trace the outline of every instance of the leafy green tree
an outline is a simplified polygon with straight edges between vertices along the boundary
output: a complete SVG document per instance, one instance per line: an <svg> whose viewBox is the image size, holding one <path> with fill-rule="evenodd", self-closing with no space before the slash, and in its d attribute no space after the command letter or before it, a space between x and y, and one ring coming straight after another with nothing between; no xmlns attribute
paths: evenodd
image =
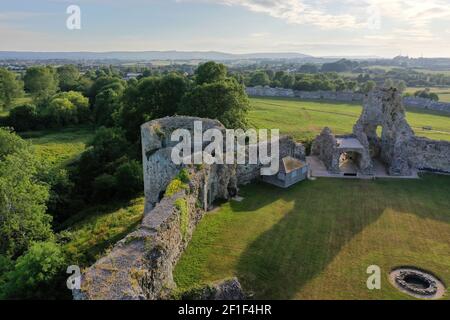
<svg viewBox="0 0 450 320"><path fill-rule="evenodd" d="M75 175L76 190L81 194L89 201L94 199L92 190L101 191L101 194L105 194L106 182L106 178L99 181L95 182L99 176L106 174L114 178L114 173L119 166L128 161L128 155L132 154L130 143L126 140L125 135L123 130L119 128L109 128L101 127L96 133L92 141L89 143L88 148L81 156L76 168ZM111 183L108 190L112 188L111 194L116 193L116 187L115 183ZM110 183L113 180L109 179Z"/></svg>
<svg viewBox="0 0 450 320"><path fill-rule="evenodd" d="M69 124L74 123L76 118L76 108L73 103L69 100L64 98L54 98L50 103L41 113L46 119L47 123L51 126L62 127Z"/></svg>
<svg viewBox="0 0 450 320"><path fill-rule="evenodd" d="M52 67L48 66L44 67L40 66L34 66L28 68L24 77L25 90L36 98L40 98L50 96L57 92L58 88L58 84L57 73Z"/></svg>
<svg viewBox="0 0 450 320"><path fill-rule="evenodd" d="M76 90L79 84L78 81L80 78L80 73L77 67L73 65L64 65L58 68L57 69L57 73L59 81L59 86L62 92L63 91L69 91Z"/></svg>
<svg viewBox="0 0 450 320"><path fill-rule="evenodd" d="M133 195L137 194L143 190L143 172L142 165L140 162L133 160L125 163L118 167L114 175L119 195L123 197L129 197Z"/></svg>
<svg viewBox="0 0 450 320"><path fill-rule="evenodd" d="M91 105L95 105L95 98L100 92L110 88L119 93L123 92L127 86L125 81L115 76L104 75L97 78L89 89L89 91L87 95L90 99Z"/></svg>
<svg viewBox="0 0 450 320"><path fill-rule="evenodd" d="M55 294L56 299L55 289L63 284L64 270L66 266L66 259L64 254L59 245L50 241L45 242L39 242L32 244L28 251L17 259L13 268L5 274L5 281L0 287L0 298L5 299L49 299L49 294Z"/></svg>
<svg viewBox="0 0 450 320"><path fill-rule="evenodd" d="M54 126L59 127L74 124L84 123L90 120L89 100L80 93L73 91L59 93L53 96L48 104L41 106L38 110L39 115L45 118L47 125L54 127Z"/></svg>
<svg viewBox="0 0 450 320"><path fill-rule="evenodd" d="M74 192L74 184L71 179L67 170L54 165L50 160L46 160L41 163L38 175L38 180L46 184L49 188L49 198L46 204L47 206L47 213L53 217L53 224L56 225L62 222L79 209L80 201L78 196Z"/></svg>
<svg viewBox="0 0 450 320"><path fill-rule="evenodd" d="M223 123L226 128L245 128L247 124L246 120L246 116L249 109L249 100L246 94L244 87L234 79L228 79L223 81L205 84L197 86L190 92L186 94L181 104L180 113L186 115L217 119Z"/></svg>
<svg viewBox="0 0 450 320"><path fill-rule="evenodd" d="M223 80L227 77L227 68L222 64L211 61L200 65L197 69L195 73L196 77L196 83L200 85L206 83L210 83Z"/></svg>
<svg viewBox="0 0 450 320"><path fill-rule="evenodd" d="M295 82L295 76L290 74L285 74L281 79L281 84L283 88L292 88L294 86Z"/></svg>
<svg viewBox="0 0 450 320"><path fill-rule="evenodd" d="M100 92L96 97L95 102L94 109L94 113L95 123L100 126L105 126L110 127L114 125L113 114L120 109L120 104L122 95L110 88Z"/></svg>
<svg viewBox="0 0 450 320"><path fill-rule="evenodd" d="M356 91L357 87L358 87L358 83L355 81L347 81L346 84L346 89L352 91Z"/></svg>
<svg viewBox="0 0 450 320"><path fill-rule="evenodd" d="M32 105L21 105L23 106L18 106L12 109L9 114L8 119L9 125L15 129L18 132L37 129L39 122L36 106Z"/></svg>
<svg viewBox="0 0 450 320"><path fill-rule="evenodd" d="M117 191L118 184L116 178L112 175L104 173L94 179L92 187L93 189L93 198L99 201L103 201L114 198Z"/></svg>
<svg viewBox="0 0 450 320"><path fill-rule="evenodd" d="M428 99L436 101L439 101L439 96L435 93L431 92L429 88L425 88L427 89L416 91L414 94L415 97L419 97L421 98Z"/></svg>
<svg viewBox="0 0 450 320"><path fill-rule="evenodd" d="M265 86L270 84L270 79L266 72L262 71L258 71L254 73L253 73L249 81L249 86L253 87L256 86Z"/></svg>
<svg viewBox="0 0 450 320"><path fill-rule="evenodd" d="M303 73L307 73L314 74L319 72L319 67L317 65L313 64L304 64L299 68L299 72Z"/></svg>
<svg viewBox="0 0 450 320"><path fill-rule="evenodd" d="M189 83L185 77L175 74L170 74L162 77L156 77L142 78L136 86L129 86L124 94L123 103L117 117L117 120L120 126L125 129L127 139L132 142L137 142L140 138L140 126L147 121L167 116L173 116L177 111L182 98L189 88Z"/></svg>
<svg viewBox="0 0 450 320"><path fill-rule="evenodd" d="M7 108L11 106L12 101L16 98L23 96L23 83L17 79L15 74L3 68L0 68L0 109Z"/></svg>
<svg viewBox="0 0 450 320"><path fill-rule="evenodd" d="M46 241L52 237L51 224L51 216L46 214L46 203L49 196L48 187L36 181L36 177L38 170L38 164L35 156L30 150L27 144L19 140L15 134L11 133L4 129L0 129L0 144L1 148L0 161L0 235L0 254L9 257L16 258L25 252L33 241ZM14 142L14 146L10 145Z"/></svg>
<svg viewBox="0 0 450 320"><path fill-rule="evenodd" d="M60 93L54 96L54 99L62 98L70 101L74 106L76 110L76 119L74 119L74 123L82 123L86 122L90 120L89 100L86 96L85 98L82 93L73 91L66 92Z"/></svg>
<svg viewBox="0 0 450 320"><path fill-rule="evenodd" d="M343 91L347 89L345 81L341 79L336 79L334 83L335 83L336 91Z"/></svg>
<svg viewBox="0 0 450 320"><path fill-rule="evenodd" d="M4 128L0 128L0 161L4 161L7 156L21 151L30 147L28 143L16 134Z"/></svg>
<svg viewBox="0 0 450 320"><path fill-rule="evenodd" d="M375 89L376 85L376 83L374 81L370 80L366 82L362 87L362 92L364 93L368 93L373 90Z"/></svg>

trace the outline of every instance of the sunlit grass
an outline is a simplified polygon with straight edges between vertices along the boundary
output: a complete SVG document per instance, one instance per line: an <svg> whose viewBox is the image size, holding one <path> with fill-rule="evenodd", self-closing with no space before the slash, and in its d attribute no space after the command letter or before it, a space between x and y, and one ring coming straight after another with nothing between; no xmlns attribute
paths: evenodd
<svg viewBox="0 0 450 320"><path fill-rule="evenodd" d="M406 295L398 292L388 283L387 276L391 269L403 265L412 265L432 271L450 284L450 205L450 177L429 175L420 180L388 180L366 181L323 179L305 182L286 190L263 184L248 186L241 191L245 201L224 203L218 211L207 215L200 223L189 246L176 268L175 279L181 291L228 277L237 276L247 291L254 292L255 298L266 299L408 299ZM375 264L382 268L382 290L369 291L366 286L367 267Z"/></svg>
<svg viewBox="0 0 450 320"><path fill-rule="evenodd" d="M251 104L252 108L249 114L249 119L250 125L257 128L280 129L281 133L290 135L299 140L312 139L326 126L330 127L335 134L346 134L351 133L354 125L361 113L362 108L360 104L355 104L331 102L301 101L301 100L281 98L251 98ZM412 127L416 131L418 136L424 136L433 139L446 140L450 141L450 116L435 112L424 111L419 109L408 109L407 114L407 119ZM429 126L432 127L432 131L422 129Z"/></svg>

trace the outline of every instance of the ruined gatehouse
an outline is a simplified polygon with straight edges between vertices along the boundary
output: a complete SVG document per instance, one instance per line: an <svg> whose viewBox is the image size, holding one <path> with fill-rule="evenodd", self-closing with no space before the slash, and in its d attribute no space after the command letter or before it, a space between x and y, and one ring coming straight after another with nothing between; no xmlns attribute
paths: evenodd
<svg viewBox="0 0 450 320"><path fill-rule="evenodd" d="M400 93L393 89L376 89L365 97L362 114L354 126L353 134L344 136L335 136L329 128L325 128L315 140L312 147L312 156L321 161L331 175L349 175L374 176L385 173L389 176L414 176L417 170L427 170L445 172L450 172L450 142L444 141L438 141L416 136L406 119L405 112ZM355 167L349 169L349 165Z"/></svg>

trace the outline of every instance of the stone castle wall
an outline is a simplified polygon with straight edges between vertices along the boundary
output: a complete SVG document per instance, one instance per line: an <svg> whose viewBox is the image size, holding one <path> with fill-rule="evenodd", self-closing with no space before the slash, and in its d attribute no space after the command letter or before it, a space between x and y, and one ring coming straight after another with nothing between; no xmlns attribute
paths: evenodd
<svg viewBox="0 0 450 320"><path fill-rule="evenodd" d="M190 180L188 190L181 190L173 196L164 197L154 208L145 213L142 223L137 230L131 233L115 245L111 251L83 273L81 283L81 290L74 291L74 298L80 300L134 300L165 299L170 298L171 291L175 286L173 278L173 271L176 264L191 238L196 226L205 213L199 204L204 188L205 183L207 184L212 172L218 168L206 167L200 170L190 169ZM185 203L186 208L179 207L179 202Z"/></svg>
<svg viewBox="0 0 450 320"><path fill-rule="evenodd" d="M417 97L404 97L403 100L403 104L407 107L412 107L436 111L446 112L450 113L450 103L434 101L434 100Z"/></svg>
<svg viewBox="0 0 450 320"><path fill-rule="evenodd" d="M414 167L420 169L444 172L450 173L450 141L440 141L419 137L415 137L410 140L407 146L410 164Z"/></svg>
<svg viewBox="0 0 450 320"><path fill-rule="evenodd" d="M260 86L254 87L247 87L246 91L249 96L276 97L287 97L303 99L312 100L325 100L347 102L358 102L363 100L364 96L363 94L344 91L301 91L289 89L281 88L274 88L267 86L264 87Z"/></svg>
<svg viewBox="0 0 450 320"><path fill-rule="evenodd" d="M247 87L246 91L249 96L262 97L281 97L296 98L308 100L325 100L343 102L363 102L365 94L342 91L343 92L325 91L299 91L291 89L279 88L274 88L267 86L257 86L255 87ZM403 97L403 104L407 107L411 107L423 109L450 113L450 103L438 102L428 99L416 97Z"/></svg>
<svg viewBox="0 0 450 320"><path fill-rule="evenodd" d="M260 176L261 164L253 165L192 165L188 166L176 165L171 161L171 151L177 143L170 141L171 133L176 129L189 129L192 133L194 121L202 121L204 131L210 128L225 129L221 123L213 120L189 117L173 117L155 120L141 126L144 173L146 203L143 221L137 229L115 245L111 251L83 273L81 282L82 288L73 292L75 299L93 299L110 300L129 299L133 300L146 299L168 299L174 287L173 272L175 266L190 240L197 224L201 220L212 201L216 199L228 199L236 193L238 184L246 184ZM305 150L303 145L296 143L289 137L280 137L280 156L290 155L305 159ZM174 195L166 196L165 191L170 182L176 177L182 168L189 171L190 180L187 189L183 189ZM180 202L186 205L180 208Z"/></svg>

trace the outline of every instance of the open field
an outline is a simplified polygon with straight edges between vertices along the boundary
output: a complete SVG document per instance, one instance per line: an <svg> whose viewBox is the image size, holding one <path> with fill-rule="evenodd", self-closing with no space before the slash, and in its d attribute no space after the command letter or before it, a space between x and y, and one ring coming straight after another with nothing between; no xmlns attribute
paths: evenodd
<svg viewBox="0 0 450 320"><path fill-rule="evenodd" d="M258 128L263 128L272 129L279 128L283 134L288 134L299 140L311 139L318 135L325 126L330 127L335 134L342 134L351 133L354 124L360 116L362 108L359 104L328 102L304 101L286 98L251 98L251 103L252 109L249 114L249 121L251 126ZM433 139L450 140L450 116L445 115L434 112L425 111L417 109L409 109L407 113L407 118L410 124L418 136L424 136ZM431 126L434 130L430 131L422 129L427 126Z"/></svg>
<svg viewBox="0 0 450 320"><path fill-rule="evenodd" d="M412 265L434 272L448 285L450 281L450 198L450 176L425 175L421 180L383 180L369 181L321 179L301 183L286 190L260 183L244 187L240 192L245 201L225 203L201 221L185 253L176 267L175 279L181 291L237 275L246 290L254 293L255 298L264 299L406 299L410 298L392 287L388 281L388 272L397 266ZM314 138L325 125L331 127L336 134L350 133L361 111L361 106L354 104L301 101L290 99L253 99L251 101L253 108L250 114L250 123L256 128L280 128L282 133L289 134L300 140ZM423 134L431 138L450 140L450 117L418 110L409 110L407 114L408 120L418 134ZM380 266L382 271L382 290L369 291L366 286L367 268L374 264ZM430 124L437 132L427 132L416 129Z"/></svg>
<svg viewBox="0 0 450 320"><path fill-rule="evenodd" d="M30 141L35 147L38 155L48 160L55 165L64 165L66 164L78 156L85 150L87 142L94 136L94 130L88 127L74 127L72 128L68 128L57 130L47 130L26 132L19 134L24 138Z"/></svg>
<svg viewBox="0 0 450 320"><path fill-rule="evenodd" d="M188 248L176 268L175 279L181 291L228 277L237 276L246 290L254 292L255 298L266 299L408 299L408 296L396 291L387 280L388 271L398 266L413 265L433 272L448 285L450 281L450 204L450 177L427 175L421 180L387 180L367 181L323 179L301 183L287 190L264 184L257 184L245 187L241 191L244 201L223 204L218 210L207 215L200 223ZM367 267L374 264L380 266L382 271L382 289L371 291L366 288Z"/></svg>

